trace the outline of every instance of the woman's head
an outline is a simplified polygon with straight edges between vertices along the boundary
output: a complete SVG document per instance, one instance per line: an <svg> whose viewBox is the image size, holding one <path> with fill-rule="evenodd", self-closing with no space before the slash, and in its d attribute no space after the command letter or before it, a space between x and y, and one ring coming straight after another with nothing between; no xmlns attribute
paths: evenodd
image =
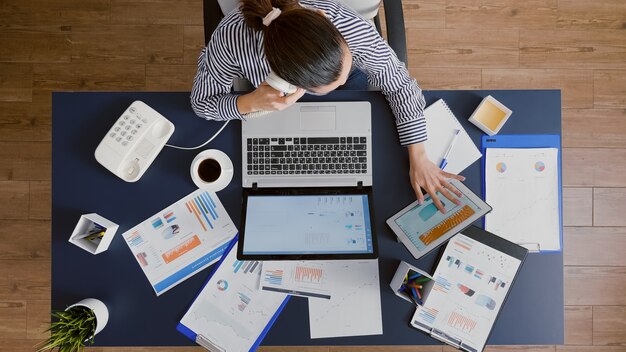
<svg viewBox="0 0 626 352"><path fill-rule="evenodd" d="M256 30L263 31L264 37L264 51L271 69L280 77L292 84L310 91L320 93L327 93L345 82L350 71L352 58L344 39L336 28L324 15L321 11L304 8L295 0L242 0L240 7L247 25ZM274 8L278 8L281 13L267 24L263 24L263 20Z"/></svg>

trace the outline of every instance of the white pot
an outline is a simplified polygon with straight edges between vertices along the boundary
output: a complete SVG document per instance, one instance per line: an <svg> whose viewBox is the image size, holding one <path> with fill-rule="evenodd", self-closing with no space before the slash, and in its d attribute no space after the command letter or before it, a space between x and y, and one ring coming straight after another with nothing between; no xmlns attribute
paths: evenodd
<svg viewBox="0 0 626 352"><path fill-rule="evenodd" d="M96 327L94 335L98 334L106 325L108 321L109 317L109 312L105 304L101 301L97 299L91 298L87 298L67 307L66 311L67 310L73 307L82 306L87 308L93 311L96 319Z"/></svg>

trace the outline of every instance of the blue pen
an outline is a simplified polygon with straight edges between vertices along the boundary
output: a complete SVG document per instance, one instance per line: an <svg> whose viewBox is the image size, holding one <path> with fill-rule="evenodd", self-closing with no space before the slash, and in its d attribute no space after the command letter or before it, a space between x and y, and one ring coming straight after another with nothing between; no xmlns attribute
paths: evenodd
<svg viewBox="0 0 626 352"><path fill-rule="evenodd" d="M439 167L443 170L447 164L448 162L448 160L447 160L450 153L459 134L460 130L458 129L456 129L452 140L447 150L444 155Z"/></svg>

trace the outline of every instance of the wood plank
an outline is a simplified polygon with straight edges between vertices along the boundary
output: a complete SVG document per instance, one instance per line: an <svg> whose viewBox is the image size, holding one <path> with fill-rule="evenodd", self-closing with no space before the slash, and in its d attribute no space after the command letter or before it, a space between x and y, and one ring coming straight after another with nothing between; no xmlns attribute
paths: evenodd
<svg viewBox="0 0 626 352"><path fill-rule="evenodd" d="M446 27L446 0L434 0L430 1L426 0L402 0L404 18L405 24L405 28L423 28L434 29L438 28L442 29Z"/></svg>
<svg viewBox="0 0 626 352"><path fill-rule="evenodd" d="M423 29L407 28L407 48L409 56L409 67L421 67L484 68L498 67L503 68L517 68L519 64L519 57L518 46L519 38L517 30L484 30L462 29Z"/></svg>
<svg viewBox="0 0 626 352"><path fill-rule="evenodd" d="M50 180L51 176L51 142L0 142L0 180Z"/></svg>
<svg viewBox="0 0 626 352"><path fill-rule="evenodd" d="M9 219L13 220L18 219L27 219L28 215L29 199L29 182L25 181L0 181L0 205L0 219Z"/></svg>
<svg viewBox="0 0 626 352"><path fill-rule="evenodd" d="M593 337L594 345L617 345L626 346L626 307L622 306L618 307L613 306L611 307L594 307L593 310L594 319L593 324Z"/></svg>
<svg viewBox="0 0 626 352"><path fill-rule="evenodd" d="M563 189L562 197L563 217L563 226L591 226L593 223L592 215L593 203L593 193L591 188L573 188L567 187Z"/></svg>
<svg viewBox="0 0 626 352"><path fill-rule="evenodd" d="M262 352L319 352L329 352L329 346L260 346L257 351Z"/></svg>
<svg viewBox="0 0 626 352"><path fill-rule="evenodd" d="M626 70L594 70L594 107L626 108ZM626 60L626 55L624 55L624 60Z"/></svg>
<svg viewBox="0 0 626 352"><path fill-rule="evenodd" d="M593 70L547 69L482 69L482 89L562 89L562 104L563 108L589 108L593 107Z"/></svg>
<svg viewBox="0 0 626 352"><path fill-rule="evenodd" d="M50 314L51 310L50 303L50 299L45 300L30 300L26 302L27 313L26 316L27 319L26 336L29 339L45 340L50 334L46 331L49 327L51 317Z"/></svg>
<svg viewBox="0 0 626 352"><path fill-rule="evenodd" d="M484 352L513 352L517 351L530 352L548 352L555 351L555 346L546 345L526 346L515 346L493 345L488 345L484 350ZM458 351L458 349L455 349L450 346L444 346L443 352L451 352Z"/></svg>
<svg viewBox="0 0 626 352"><path fill-rule="evenodd" d="M409 70L411 76L415 78L422 89L434 90L453 89L481 89L481 70L479 69L434 68L420 67L410 67Z"/></svg>
<svg viewBox="0 0 626 352"><path fill-rule="evenodd" d="M32 64L4 63L0 67L0 89L0 101L7 102L12 102L23 101L28 102L32 100Z"/></svg>
<svg viewBox="0 0 626 352"><path fill-rule="evenodd" d="M594 226L626 226L626 219L623 207L626 200L626 188L594 188L594 199L593 222Z"/></svg>
<svg viewBox="0 0 626 352"><path fill-rule="evenodd" d="M198 59L202 48L205 46L204 33L204 26L184 26L183 33L184 38L183 49L183 63L186 64L197 66Z"/></svg>
<svg viewBox="0 0 626 352"><path fill-rule="evenodd" d="M614 30L591 31L529 30L520 30L519 46L520 50L520 66L528 68L559 68L588 69L592 68L601 69L626 69L626 37L622 31Z"/></svg>
<svg viewBox="0 0 626 352"><path fill-rule="evenodd" d="M626 109L562 109L562 118L563 147L585 147L626 148Z"/></svg>
<svg viewBox="0 0 626 352"><path fill-rule="evenodd" d="M15 338L17 339L26 337L26 302L24 301L0 300L0 338L6 339L7 338Z"/></svg>
<svg viewBox="0 0 626 352"><path fill-rule="evenodd" d="M13 259L18 259L41 260L49 261L51 257L51 250L50 221L32 220L8 220L2 219L0 222L0 260Z"/></svg>
<svg viewBox="0 0 626 352"><path fill-rule="evenodd" d="M174 24L187 25L192 24L199 25L203 25L203 10L201 1L191 0L111 0L111 24Z"/></svg>
<svg viewBox="0 0 626 352"><path fill-rule="evenodd" d="M42 66L38 66L34 68L34 87L48 91L79 90L117 91L122 90L144 90L145 86L145 64L105 63L73 63L71 64L53 64Z"/></svg>
<svg viewBox="0 0 626 352"><path fill-rule="evenodd" d="M592 310L592 306L566 306L564 310L565 318L565 332L564 341L566 345L592 345L593 319Z"/></svg>
<svg viewBox="0 0 626 352"><path fill-rule="evenodd" d="M34 352L41 341L39 340L14 339L4 339L0 338L0 352Z"/></svg>
<svg viewBox="0 0 626 352"><path fill-rule="evenodd" d="M564 227L564 265L593 266L626 266L626 257L621 249L626 249L626 227Z"/></svg>
<svg viewBox="0 0 626 352"><path fill-rule="evenodd" d="M30 181L30 196L29 201L30 205L29 210L29 219L47 220L51 220L51 181Z"/></svg>
<svg viewBox="0 0 626 352"><path fill-rule="evenodd" d="M142 63L181 64L183 60L183 26L179 25L93 25L89 26L72 26L71 44L72 62L107 62Z"/></svg>
<svg viewBox="0 0 626 352"><path fill-rule="evenodd" d="M590 187L626 187L626 169L626 149L588 148L564 148L562 156L563 168L563 186ZM606 165L609 162L610 167Z"/></svg>
<svg viewBox="0 0 626 352"><path fill-rule="evenodd" d="M109 22L109 0L31 0L27 1L19 0L3 0L3 5L0 9L0 24L14 24L18 23L23 26L59 25L96 24L104 24Z"/></svg>
<svg viewBox="0 0 626 352"><path fill-rule="evenodd" d="M574 0L558 0L558 10L557 27L563 29L624 29L624 23L626 23L626 11L624 11L624 0L618 0L586 1Z"/></svg>
<svg viewBox="0 0 626 352"><path fill-rule="evenodd" d="M626 295L623 294L626 289L626 267L596 267L574 266L566 266L564 269L564 295L565 305L570 305L574 306L583 305L626 305Z"/></svg>
<svg viewBox="0 0 626 352"><path fill-rule="evenodd" d="M36 89L32 91L32 102L0 102L0 141L51 141L51 92ZM30 83L32 86L32 78Z"/></svg>
<svg viewBox="0 0 626 352"><path fill-rule="evenodd" d="M0 32L0 46L3 50L0 51L0 62L13 62L48 63L69 62L71 59L70 26L52 27L26 27L13 24L4 26Z"/></svg>
<svg viewBox="0 0 626 352"><path fill-rule="evenodd" d="M188 92L192 90L193 80L197 71L197 65L154 65L148 64L146 67L146 90L153 91L183 91Z"/></svg>
<svg viewBox="0 0 626 352"><path fill-rule="evenodd" d="M618 346L572 346L556 345L556 352L623 352L625 351L624 347Z"/></svg>
<svg viewBox="0 0 626 352"><path fill-rule="evenodd" d="M51 264L49 261L24 259L25 260L0 260L0 277L3 277L0 281L0 300L50 300L50 290L51 280L50 276L51 268Z"/></svg>
<svg viewBox="0 0 626 352"><path fill-rule="evenodd" d="M448 0L446 8L446 28L492 29L554 29L556 26L557 10L557 0L535 0L529 1L507 0Z"/></svg>
<svg viewBox="0 0 626 352"><path fill-rule="evenodd" d="M193 346L179 347L175 346L161 347L125 347L117 346L115 347L91 347L85 350L87 352L154 352L206 352L207 350L199 346Z"/></svg>
<svg viewBox="0 0 626 352"><path fill-rule="evenodd" d="M394 352L442 352L442 346L419 346L414 346L352 346L330 346L330 352L379 352L390 351L392 348Z"/></svg>

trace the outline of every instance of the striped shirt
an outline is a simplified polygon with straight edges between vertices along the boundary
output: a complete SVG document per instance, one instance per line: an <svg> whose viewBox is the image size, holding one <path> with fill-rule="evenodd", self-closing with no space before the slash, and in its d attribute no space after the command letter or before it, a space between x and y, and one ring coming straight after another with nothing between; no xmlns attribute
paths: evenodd
<svg viewBox="0 0 626 352"><path fill-rule="evenodd" d="M386 98L395 117L400 143L404 146L425 141L427 137L425 120L423 114L425 99L415 79L411 78L404 63L400 62L394 52L373 27L352 10L332 0L300 0L303 6L321 9L343 36L352 54L354 66L366 74L371 85L379 87ZM271 71L263 51L263 33L247 26L240 11L236 9L223 19L214 32L208 44L202 50L198 60L198 68L191 94L191 105L197 115L206 119L217 120L243 119L237 108L236 102L237 96L231 93L233 80L238 77L247 79L257 88Z"/></svg>

